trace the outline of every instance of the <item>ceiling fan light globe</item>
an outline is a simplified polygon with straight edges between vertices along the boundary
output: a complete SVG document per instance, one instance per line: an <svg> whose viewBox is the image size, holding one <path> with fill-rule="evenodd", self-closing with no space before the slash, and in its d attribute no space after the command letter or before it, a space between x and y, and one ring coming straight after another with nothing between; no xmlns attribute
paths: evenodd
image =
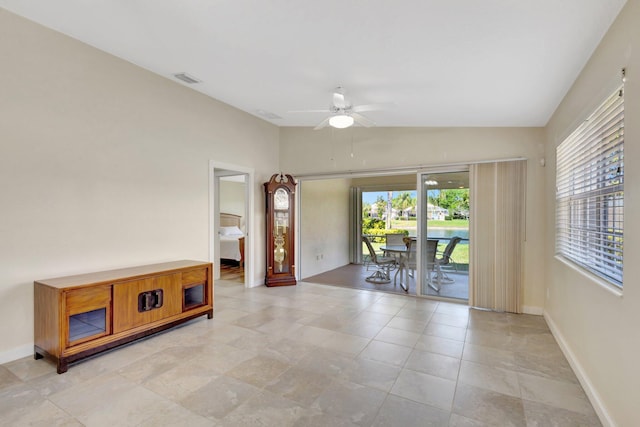
<svg viewBox="0 0 640 427"><path fill-rule="evenodd" d="M330 126L340 129L347 128L353 125L354 123L354 118L348 115L335 115L330 118L329 121Z"/></svg>

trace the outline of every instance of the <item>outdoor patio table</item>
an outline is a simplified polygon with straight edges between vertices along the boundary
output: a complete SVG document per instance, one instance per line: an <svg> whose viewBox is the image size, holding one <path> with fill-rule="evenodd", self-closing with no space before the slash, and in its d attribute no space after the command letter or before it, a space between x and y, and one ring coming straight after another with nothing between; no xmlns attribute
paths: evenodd
<svg viewBox="0 0 640 427"><path fill-rule="evenodd" d="M394 283L396 282L398 274L400 276L400 285L405 292L408 292L409 282L409 269L407 264L408 258L408 250L406 245L388 245L380 247L381 250L390 253L395 253L399 254L398 269L394 277ZM434 251L440 239L427 239L431 242L435 242ZM433 267L435 254L435 250L432 255L430 252L431 260L431 267ZM432 282L430 279L428 282L429 286L433 288L437 291L439 291ZM415 238L411 238L414 239L414 245L415 243ZM403 272L405 276L403 277Z"/></svg>
<svg viewBox="0 0 640 427"><path fill-rule="evenodd" d="M406 245L388 245L380 247L381 250L388 253L395 253L399 255L398 269L394 277L394 284L396 281L396 279L399 273L400 275L400 285L405 292L408 292L408 269L405 268L407 253L408 251ZM403 283L402 273L404 272L406 276Z"/></svg>

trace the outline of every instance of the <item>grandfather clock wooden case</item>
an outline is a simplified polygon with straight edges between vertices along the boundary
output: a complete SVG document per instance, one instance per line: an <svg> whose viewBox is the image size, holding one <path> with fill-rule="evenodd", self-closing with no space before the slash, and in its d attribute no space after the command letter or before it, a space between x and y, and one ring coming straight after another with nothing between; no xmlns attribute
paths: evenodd
<svg viewBox="0 0 640 427"><path fill-rule="evenodd" d="M266 200L266 216L267 266L265 280L265 285L270 287L292 285L296 285L294 254L294 219L295 191L296 183L291 175L274 174L268 182L264 184Z"/></svg>

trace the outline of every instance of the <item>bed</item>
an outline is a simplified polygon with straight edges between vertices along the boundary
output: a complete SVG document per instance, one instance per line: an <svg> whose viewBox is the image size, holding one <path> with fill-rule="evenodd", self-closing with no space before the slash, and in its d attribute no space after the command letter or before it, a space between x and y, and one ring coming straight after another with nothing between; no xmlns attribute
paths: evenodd
<svg viewBox="0 0 640 427"><path fill-rule="evenodd" d="M240 266L244 266L244 245L245 237L240 228L242 216L228 213L220 213L220 226L219 230L220 244L220 260L230 260L238 262Z"/></svg>

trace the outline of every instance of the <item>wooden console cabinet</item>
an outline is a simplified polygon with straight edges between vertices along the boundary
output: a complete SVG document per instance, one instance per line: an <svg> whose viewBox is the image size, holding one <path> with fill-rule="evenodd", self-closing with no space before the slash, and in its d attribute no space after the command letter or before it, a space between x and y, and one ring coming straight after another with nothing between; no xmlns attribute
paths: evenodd
<svg viewBox="0 0 640 427"><path fill-rule="evenodd" d="M34 358L39 359L46 356L56 361L58 374L66 372L69 364L98 353L166 329L205 314L211 319L213 315L213 284L211 263L184 260L38 281L34 281Z"/></svg>

